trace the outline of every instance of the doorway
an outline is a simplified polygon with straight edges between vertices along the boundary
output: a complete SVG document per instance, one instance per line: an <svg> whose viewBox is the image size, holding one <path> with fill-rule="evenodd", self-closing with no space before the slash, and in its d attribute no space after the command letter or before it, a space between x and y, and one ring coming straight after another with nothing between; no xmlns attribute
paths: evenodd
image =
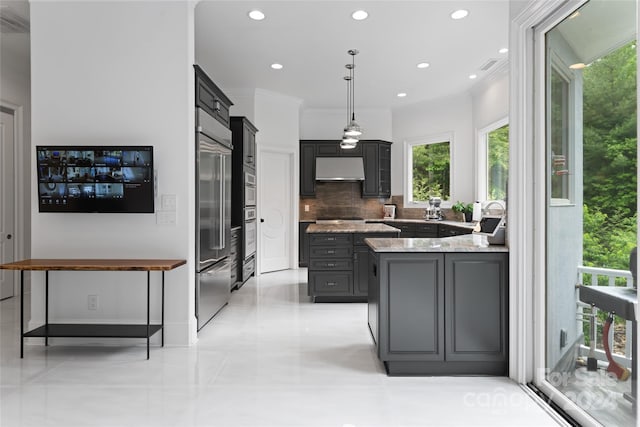
<svg viewBox="0 0 640 427"><path fill-rule="evenodd" d="M15 188L15 158L16 142L15 111L0 105L0 162L1 166L0 203L0 263L14 262L15 258L15 209L16 205ZM5 299L14 296L15 290L15 272L8 270L0 270L0 299Z"/></svg>
<svg viewBox="0 0 640 427"><path fill-rule="evenodd" d="M636 319L630 306L638 303L632 264L638 259L632 252L637 245L637 157L637 8L636 1L611 2L600 0L590 0L564 7L536 29L535 42L539 60L536 79L538 98L536 148L539 152L539 212L541 236L536 242L539 259L537 290L539 306L535 314L541 327L536 340L535 385L565 412L583 425L636 425L637 392Z"/></svg>
<svg viewBox="0 0 640 427"><path fill-rule="evenodd" d="M259 232L258 272L263 273L293 268L293 236L293 221L295 210L293 193L295 176L294 171L294 153L289 151L267 148L259 147L258 186L259 192L258 199Z"/></svg>

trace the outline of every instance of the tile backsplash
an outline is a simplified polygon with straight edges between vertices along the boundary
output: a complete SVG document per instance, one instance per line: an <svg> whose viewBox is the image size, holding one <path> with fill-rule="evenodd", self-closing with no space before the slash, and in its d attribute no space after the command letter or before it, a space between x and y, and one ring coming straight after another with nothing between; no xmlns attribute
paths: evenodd
<svg viewBox="0 0 640 427"><path fill-rule="evenodd" d="M389 198L362 198L362 184L357 182L316 182L316 198L301 198L299 206L299 219L304 221L328 218L332 219L351 217L369 219L383 218L383 205L389 203L396 204L396 218L407 219L424 219L424 208L403 208L403 195L396 195ZM443 215L448 219L454 213L447 209L443 209ZM305 212L305 205L309 206L309 211Z"/></svg>

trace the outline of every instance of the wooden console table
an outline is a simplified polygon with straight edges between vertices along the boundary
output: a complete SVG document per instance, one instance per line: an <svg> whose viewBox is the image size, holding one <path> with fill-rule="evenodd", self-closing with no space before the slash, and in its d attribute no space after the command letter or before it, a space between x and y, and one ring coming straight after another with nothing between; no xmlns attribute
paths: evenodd
<svg viewBox="0 0 640 427"><path fill-rule="evenodd" d="M27 259L20 261L0 265L0 269L20 271L20 340L20 358L24 356L24 337L44 337L47 346L49 337L91 337L114 338L147 338L147 359L149 359L149 351L150 337L160 330L162 334L161 343L164 347L164 272L186 264L186 260L142 259ZM63 324L49 323L48 309L49 289L49 271L147 271L147 291L146 324ZM30 331L24 332L24 271L45 271L45 324ZM160 324L150 324L150 271L162 271L162 311Z"/></svg>

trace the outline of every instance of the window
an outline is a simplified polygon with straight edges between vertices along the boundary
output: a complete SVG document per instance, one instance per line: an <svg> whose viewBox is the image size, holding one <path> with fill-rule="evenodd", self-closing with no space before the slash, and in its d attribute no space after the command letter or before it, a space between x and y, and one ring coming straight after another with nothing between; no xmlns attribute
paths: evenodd
<svg viewBox="0 0 640 427"><path fill-rule="evenodd" d="M505 200L507 191L508 170L509 160L509 132L508 119L504 118L486 127L478 132L477 194L478 200Z"/></svg>
<svg viewBox="0 0 640 427"><path fill-rule="evenodd" d="M570 159L569 150L569 110L570 106L569 99L569 81L558 70L555 66L552 66L550 76L550 112L549 116L550 150L550 163L551 169L550 194L553 203L570 203L569 180L569 163Z"/></svg>
<svg viewBox="0 0 640 427"><path fill-rule="evenodd" d="M406 143L405 150L407 173L405 177L405 193L407 197L407 203L413 206L426 204L430 197L439 197L443 200L450 200L451 178L450 170L451 160L451 135L445 135Z"/></svg>

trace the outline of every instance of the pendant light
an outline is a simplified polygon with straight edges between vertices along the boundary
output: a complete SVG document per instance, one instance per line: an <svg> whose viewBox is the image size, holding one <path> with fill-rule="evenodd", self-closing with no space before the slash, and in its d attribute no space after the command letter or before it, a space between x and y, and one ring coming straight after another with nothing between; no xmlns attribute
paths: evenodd
<svg viewBox="0 0 640 427"><path fill-rule="evenodd" d="M351 149L355 148L359 140L358 136L362 135L362 129L356 121L355 118L354 104L355 96L355 56L360 52L356 49L352 49L347 52L352 58L352 63L344 66L349 70L349 75L344 77L347 82L347 124L344 129L343 138L340 145L342 149Z"/></svg>

